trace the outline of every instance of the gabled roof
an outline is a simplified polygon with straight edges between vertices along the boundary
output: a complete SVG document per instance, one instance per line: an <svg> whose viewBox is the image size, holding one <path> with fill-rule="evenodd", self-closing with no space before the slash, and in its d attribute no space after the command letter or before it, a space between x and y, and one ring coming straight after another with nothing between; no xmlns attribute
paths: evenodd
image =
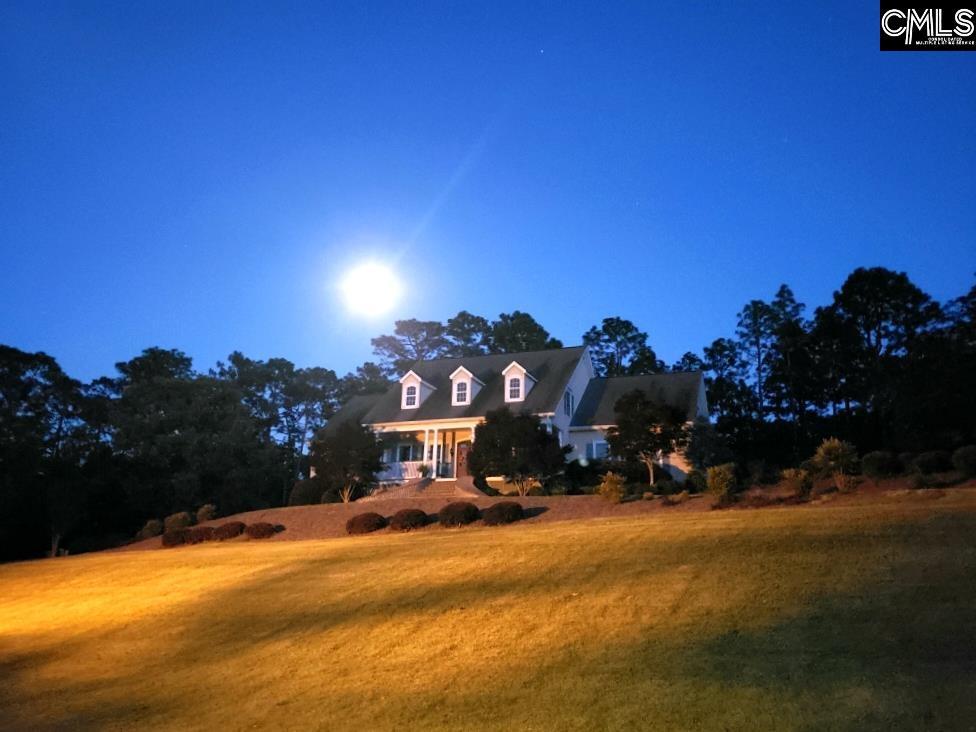
<svg viewBox="0 0 976 732"><path fill-rule="evenodd" d="M433 387L449 387L436 389L415 409L401 409L401 384L394 383L360 420L366 424L483 417L487 412L500 407L508 406L515 411L525 411L536 414L555 412L571 375L585 352L584 346L507 354L496 354L415 362L409 369ZM504 398L502 370L514 360L531 373L537 382L521 402L507 405ZM450 385L451 375L462 366L484 384L470 404L453 406Z"/></svg>
<svg viewBox="0 0 976 732"><path fill-rule="evenodd" d="M414 377L423 384L432 388L436 390L436 386L433 385L426 381L418 374L412 370L408 370L397 382L403 384L410 376Z"/></svg>
<svg viewBox="0 0 976 732"><path fill-rule="evenodd" d="M637 389L641 390L650 398L684 410L688 420L695 420L698 410L699 392L703 387L702 374L696 371L646 375L595 378L590 381L580 401L570 427L616 424L615 403L624 395Z"/></svg>
<svg viewBox="0 0 976 732"><path fill-rule="evenodd" d="M483 386L483 382L468 369L463 366L460 366L451 373L448 378L453 380L458 373L462 372L468 375L472 380L477 382Z"/></svg>
<svg viewBox="0 0 976 732"><path fill-rule="evenodd" d="M526 367L514 360L506 366L501 372L503 375L507 375L510 370L517 368L523 372L523 374L534 382L539 381Z"/></svg>

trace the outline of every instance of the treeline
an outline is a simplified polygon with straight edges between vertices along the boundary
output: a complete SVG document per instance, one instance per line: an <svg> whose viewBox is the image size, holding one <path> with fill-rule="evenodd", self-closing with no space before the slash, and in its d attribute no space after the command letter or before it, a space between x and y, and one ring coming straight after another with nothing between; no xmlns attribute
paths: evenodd
<svg viewBox="0 0 976 732"><path fill-rule="evenodd" d="M296 479L307 474L308 451L312 438L349 396L382 390L414 360L562 347L530 314L516 311L491 320L464 311L445 321L397 320L393 333L372 339L376 359L341 377L328 368L298 368L285 359L254 360L236 352L204 373L196 370L184 352L154 348L116 366L116 374L83 384L67 376L52 357L0 345L0 559L40 556L64 547L73 552L112 545L133 536L146 520L214 503L222 514L284 504ZM738 315L736 331L668 366L656 356L647 333L628 320L610 316L583 334L601 375L654 373L669 370L703 370L720 451L731 450L736 462L788 467L809 456L824 437L835 436L855 443L862 452L878 449L915 452L947 448L976 441L976 287L956 299L939 304L900 273L878 268L855 270L828 303L809 313L784 284L771 299L748 302Z"/></svg>

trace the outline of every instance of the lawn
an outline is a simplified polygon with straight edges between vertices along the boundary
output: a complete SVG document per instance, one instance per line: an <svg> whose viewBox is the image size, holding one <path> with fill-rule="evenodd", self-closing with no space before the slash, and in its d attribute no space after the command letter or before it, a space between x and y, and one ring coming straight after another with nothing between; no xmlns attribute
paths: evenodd
<svg viewBox="0 0 976 732"><path fill-rule="evenodd" d="M872 504L670 514L310 541L228 543L159 551L110 553L0 566L0 729L486 729L509 730L692 729L972 729L976 719L976 490L880 497Z"/></svg>

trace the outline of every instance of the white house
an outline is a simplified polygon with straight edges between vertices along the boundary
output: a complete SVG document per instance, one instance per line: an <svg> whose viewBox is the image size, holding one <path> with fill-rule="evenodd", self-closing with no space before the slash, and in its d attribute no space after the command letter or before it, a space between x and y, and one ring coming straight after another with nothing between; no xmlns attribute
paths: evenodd
<svg viewBox="0 0 976 732"><path fill-rule="evenodd" d="M606 432L614 423L614 404L624 394L639 388L652 398L683 409L689 422L709 415L703 378L699 372L677 372L641 376L597 377L587 347L582 347L418 361L382 394L353 397L330 422L331 427L351 419L373 428L387 446L383 458L389 469L379 477L387 483L417 479L427 465L436 480L451 480L468 475L467 457L475 437L475 429L489 411L502 407L535 415L557 436L561 444L572 446L567 460L603 458L608 456ZM690 468L681 454L662 456L662 465L680 481Z"/></svg>

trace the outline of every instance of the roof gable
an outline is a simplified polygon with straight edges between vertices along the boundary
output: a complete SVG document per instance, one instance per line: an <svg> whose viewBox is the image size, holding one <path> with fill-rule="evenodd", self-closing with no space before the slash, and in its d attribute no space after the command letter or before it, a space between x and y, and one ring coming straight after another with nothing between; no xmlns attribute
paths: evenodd
<svg viewBox="0 0 976 732"><path fill-rule="evenodd" d="M699 393L704 387L701 372L674 372L670 373L630 376L592 378L581 399L570 426L584 426L611 425L616 422L615 404L623 395L635 390L643 391L650 398L684 410L687 420L692 421L698 415Z"/></svg>

